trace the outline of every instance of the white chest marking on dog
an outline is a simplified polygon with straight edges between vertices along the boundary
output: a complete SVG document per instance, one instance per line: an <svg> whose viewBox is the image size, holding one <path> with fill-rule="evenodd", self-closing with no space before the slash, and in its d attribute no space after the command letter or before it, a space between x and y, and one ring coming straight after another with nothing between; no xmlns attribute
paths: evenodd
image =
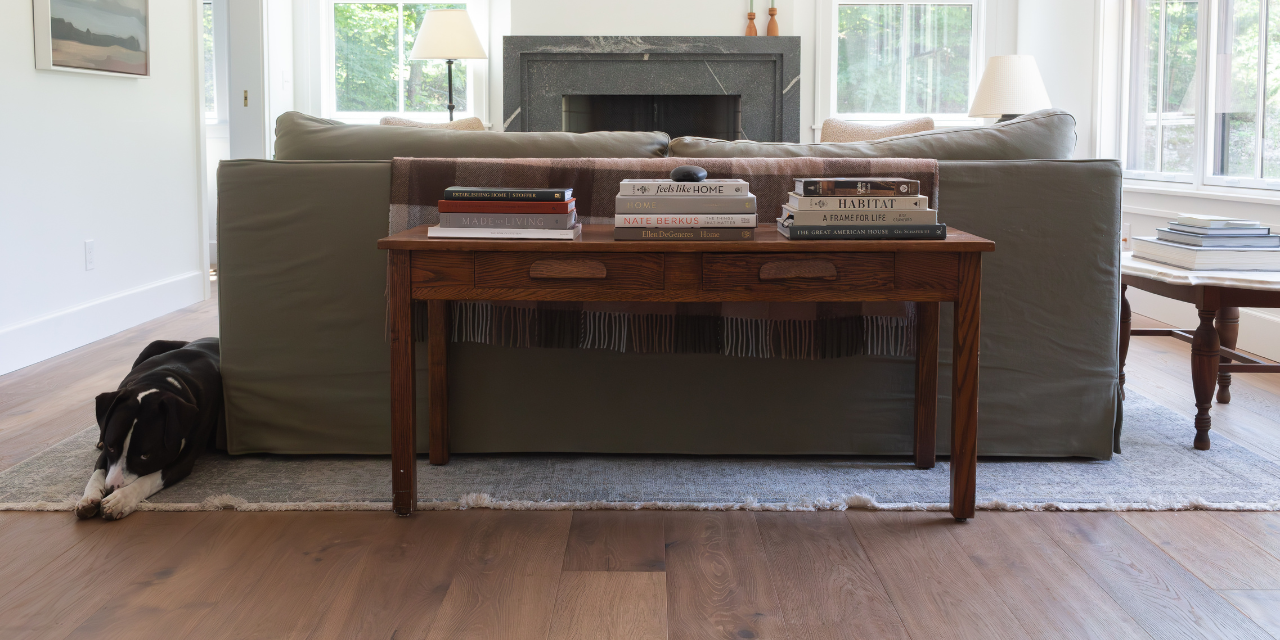
<svg viewBox="0 0 1280 640"><path fill-rule="evenodd" d="M176 388L182 389L182 386L175 378L171 377L166 377L166 380L173 384Z"/></svg>
<svg viewBox="0 0 1280 640"><path fill-rule="evenodd" d="M127 455L129 448L134 427L137 422L136 418L126 437L118 460L110 466L105 479L106 487L114 491L129 485L139 478L127 469Z"/></svg>
<svg viewBox="0 0 1280 640"><path fill-rule="evenodd" d="M151 389L142 392L137 395L137 400L141 401L142 398L149 394L154 393L158 391L158 389Z"/></svg>

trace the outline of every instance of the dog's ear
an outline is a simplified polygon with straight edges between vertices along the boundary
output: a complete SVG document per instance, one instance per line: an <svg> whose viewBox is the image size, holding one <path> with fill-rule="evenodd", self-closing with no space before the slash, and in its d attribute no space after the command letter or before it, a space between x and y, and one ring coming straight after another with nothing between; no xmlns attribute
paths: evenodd
<svg viewBox="0 0 1280 640"><path fill-rule="evenodd" d="M200 410L196 406L168 393L164 393L160 401L160 414L164 416L165 424L163 431L164 447L170 451L177 451L181 445L181 441L190 433Z"/></svg>
<svg viewBox="0 0 1280 640"><path fill-rule="evenodd" d="M105 435L106 421L107 416L112 405L120 395L120 390L99 394L96 398L96 418L100 431L98 443L98 448L102 448Z"/></svg>

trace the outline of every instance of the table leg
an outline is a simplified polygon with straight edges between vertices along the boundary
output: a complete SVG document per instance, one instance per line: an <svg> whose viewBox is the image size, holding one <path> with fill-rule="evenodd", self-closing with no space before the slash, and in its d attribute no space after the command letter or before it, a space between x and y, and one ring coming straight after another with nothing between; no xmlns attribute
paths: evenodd
<svg viewBox="0 0 1280 640"><path fill-rule="evenodd" d="M1198 309L1200 323L1193 335L1192 350L1192 380L1197 413L1194 421L1196 430L1194 441L1194 447L1199 450L1210 450L1209 432L1211 425L1210 411L1212 404L1213 394L1219 367L1220 345L1218 333L1213 326L1216 309Z"/></svg>
<svg viewBox="0 0 1280 640"><path fill-rule="evenodd" d="M1124 388L1126 380L1125 371L1125 366L1131 338L1131 330L1132 316L1130 304L1127 298L1127 285L1122 284L1120 304L1119 365L1119 384L1122 401L1124 397Z"/></svg>
<svg viewBox="0 0 1280 640"><path fill-rule="evenodd" d="M447 349L448 333L447 302L442 300L430 300L428 304L428 387L429 419L429 456L431 464L440 465L447 464L449 460L449 447L447 405Z"/></svg>
<svg viewBox="0 0 1280 640"><path fill-rule="evenodd" d="M917 311L915 411L914 464L921 469L932 469L936 462L936 431L938 382L939 302L917 302L916 307Z"/></svg>
<svg viewBox="0 0 1280 640"><path fill-rule="evenodd" d="M392 424L393 509L399 516L410 515L416 506L416 411L415 344L413 332L410 266L410 251L393 250L389 252L388 285L388 325L391 353L390 369Z"/></svg>
<svg viewBox="0 0 1280 640"><path fill-rule="evenodd" d="M1221 347L1229 349L1236 349L1239 330L1239 322L1240 312L1238 307L1222 307L1216 313L1215 324ZM1224 404L1231 402L1230 386L1232 381L1231 374L1219 371L1217 378L1218 387L1217 402ZM1231 362L1228 358L1222 357L1219 362L1223 364Z"/></svg>
<svg viewBox="0 0 1280 640"><path fill-rule="evenodd" d="M960 258L958 298L954 306L952 417L951 453L950 458L951 492L950 512L959 522L973 517L976 501L977 430L978 422L978 389L981 300L981 253L962 253Z"/></svg>

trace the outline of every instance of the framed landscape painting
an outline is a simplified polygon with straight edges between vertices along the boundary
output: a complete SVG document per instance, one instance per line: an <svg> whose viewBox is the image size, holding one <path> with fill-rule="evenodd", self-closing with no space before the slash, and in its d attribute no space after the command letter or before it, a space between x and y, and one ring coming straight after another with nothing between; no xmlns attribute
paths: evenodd
<svg viewBox="0 0 1280 640"><path fill-rule="evenodd" d="M144 77L149 75L149 0L33 0L37 68L41 69Z"/></svg>

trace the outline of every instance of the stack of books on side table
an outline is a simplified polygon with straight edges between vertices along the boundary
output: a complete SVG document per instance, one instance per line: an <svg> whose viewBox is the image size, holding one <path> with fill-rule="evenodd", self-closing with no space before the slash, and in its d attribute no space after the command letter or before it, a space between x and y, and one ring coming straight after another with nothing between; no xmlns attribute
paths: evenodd
<svg viewBox="0 0 1280 640"><path fill-rule="evenodd" d="M1156 237L1133 238L1134 257L1191 270L1272 271L1280 271L1280 236L1271 234L1270 229L1255 221L1228 217L1201 215L1184 215L1169 223L1167 228L1158 229Z"/></svg>
<svg viewBox="0 0 1280 640"><path fill-rule="evenodd" d="M572 240L582 235L571 188L480 188L455 186L445 190L443 199L439 201L440 224L428 228L428 237L441 238Z"/></svg>
<svg viewBox="0 0 1280 640"><path fill-rule="evenodd" d="M920 194L920 181L898 178L799 178L795 180L795 188L777 221L778 233L791 240L868 239L946 239L946 225L937 223L937 211L929 208L928 197Z"/></svg>
<svg viewBox="0 0 1280 640"><path fill-rule="evenodd" d="M748 183L740 179L705 180L698 182L679 182L668 179L628 179L622 181L615 203L615 222L614 239L619 240L754 240L757 223L756 197L750 193Z"/></svg>

